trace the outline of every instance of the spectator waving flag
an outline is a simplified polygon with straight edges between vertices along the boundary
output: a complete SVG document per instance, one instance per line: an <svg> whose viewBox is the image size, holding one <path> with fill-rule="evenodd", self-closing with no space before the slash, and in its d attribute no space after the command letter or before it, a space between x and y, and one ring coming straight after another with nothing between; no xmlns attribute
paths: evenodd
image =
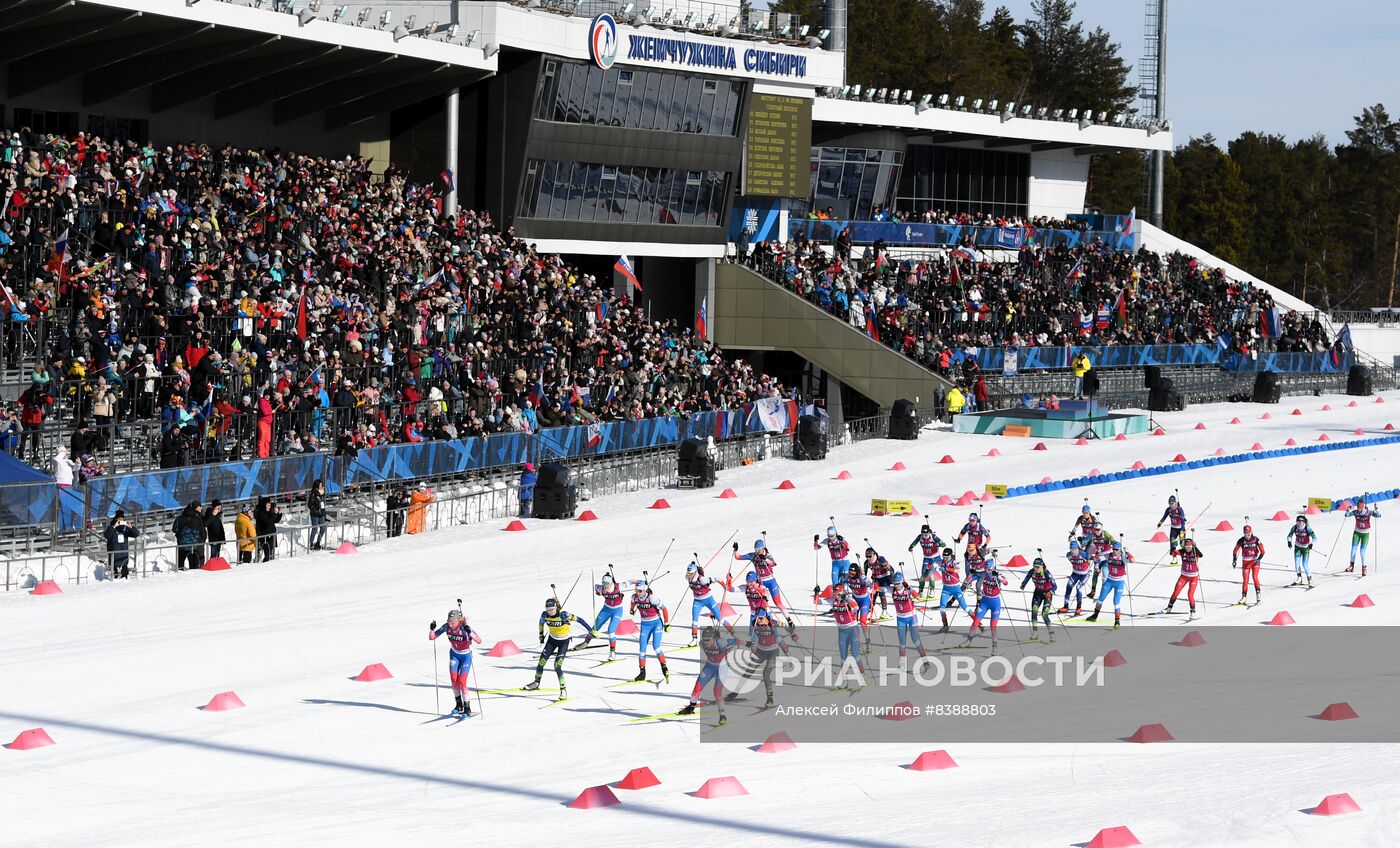
<svg viewBox="0 0 1400 848"><path fill-rule="evenodd" d="M1126 325L1127 321L1126 298L1126 290L1121 288L1116 299L1115 310L1118 319L1122 324Z"/></svg>
<svg viewBox="0 0 1400 848"><path fill-rule="evenodd" d="M950 251L951 255L957 258L966 259L977 264L983 260L976 250L966 246L960 245Z"/></svg>
<svg viewBox="0 0 1400 848"><path fill-rule="evenodd" d="M620 256L615 263L614 268L615 273L619 275L630 283L639 293L644 290L634 270L631 262L625 254Z"/></svg>
<svg viewBox="0 0 1400 848"><path fill-rule="evenodd" d="M298 300L296 315L296 330L299 339L304 341L307 337L308 333L307 323L308 319L308 314L307 296L304 288Z"/></svg>
<svg viewBox="0 0 1400 848"><path fill-rule="evenodd" d="M53 253L45 268L51 272L57 273L62 280L68 260L68 232L66 228L56 241Z"/></svg>
<svg viewBox="0 0 1400 848"><path fill-rule="evenodd" d="M587 447L591 449L599 447L602 442L602 431L599 423L594 422L587 425Z"/></svg>
<svg viewBox="0 0 1400 848"><path fill-rule="evenodd" d="M1349 323L1345 323L1337 336L1337 340L1347 352L1353 350L1353 343Z"/></svg>
<svg viewBox="0 0 1400 848"><path fill-rule="evenodd" d="M1136 211L1134 206L1116 230L1126 235L1131 235L1135 224L1135 217Z"/></svg>
<svg viewBox="0 0 1400 848"><path fill-rule="evenodd" d="M703 297L697 313L695 327L698 338L702 340L707 340L707 328L706 299Z"/></svg>
<svg viewBox="0 0 1400 848"><path fill-rule="evenodd" d="M453 170L449 168L444 170L439 174L446 187L446 191L449 193L455 191L455 184Z"/></svg>
<svg viewBox="0 0 1400 848"><path fill-rule="evenodd" d="M445 267L420 281L414 292L420 295L443 281Z"/></svg>
<svg viewBox="0 0 1400 848"><path fill-rule="evenodd" d="M1281 334L1281 325L1278 307L1272 307L1270 308L1261 310L1260 315L1261 326L1260 330L1262 338L1278 338Z"/></svg>
<svg viewBox="0 0 1400 848"><path fill-rule="evenodd" d="M1083 262L1083 257L1081 256L1068 273L1065 278L1065 283L1068 284L1072 281L1078 279L1081 275L1081 270Z"/></svg>

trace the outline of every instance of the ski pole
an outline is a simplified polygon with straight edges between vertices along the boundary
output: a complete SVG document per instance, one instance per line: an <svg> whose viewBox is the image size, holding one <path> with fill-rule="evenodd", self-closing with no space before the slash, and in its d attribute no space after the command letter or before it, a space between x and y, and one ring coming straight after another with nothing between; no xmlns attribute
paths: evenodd
<svg viewBox="0 0 1400 848"><path fill-rule="evenodd" d="M656 568L659 569L664 562L675 541L675 537L672 538L657 564Z"/></svg>
<svg viewBox="0 0 1400 848"><path fill-rule="evenodd" d="M678 601L674 608L676 612L672 613L673 618L678 614L680 606L684 599L686 592L690 591L690 584L688 579L683 587L682 596ZM696 629L697 625L694 608L692 611L692 630ZM692 553L692 564L697 565L698 554ZM700 572L700 577L704 576L703 572Z"/></svg>
<svg viewBox="0 0 1400 848"><path fill-rule="evenodd" d="M559 605L561 610L563 610L567 602L571 596L581 578L582 572L581 570L576 577L569 591L566 595L564 599ZM554 584L551 584L551 588L554 589ZM557 591L556 593L556 601L557 599Z"/></svg>
<svg viewBox="0 0 1400 848"><path fill-rule="evenodd" d="M1324 567L1330 571L1330 563L1337 544L1345 528L1345 514L1343 520L1339 526L1337 534L1334 539L1334 543L1329 552L1326 562L1324 563Z"/></svg>
<svg viewBox="0 0 1400 848"><path fill-rule="evenodd" d="M439 715L441 715L440 703L439 674L437 663L437 640L432 639L433 655L434 687L435 701L435 712Z"/></svg>

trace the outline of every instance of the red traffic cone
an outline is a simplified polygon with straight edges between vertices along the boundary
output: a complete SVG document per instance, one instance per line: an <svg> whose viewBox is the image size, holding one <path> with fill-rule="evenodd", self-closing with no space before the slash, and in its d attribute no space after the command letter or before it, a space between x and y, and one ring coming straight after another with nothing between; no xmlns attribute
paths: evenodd
<svg viewBox="0 0 1400 848"><path fill-rule="evenodd" d="M515 532L526 531L527 527L519 519L514 519L503 529L508 532Z"/></svg>
<svg viewBox="0 0 1400 848"><path fill-rule="evenodd" d="M848 470L843 470L838 473L835 479L838 480L848 480L852 479L852 476Z"/></svg>
<svg viewBox="0 0 1400 848"><path fill-rule="evenodd" d="M1099 469L1095 467L1090 470L1087 475L1089 477L1095 477L1100 476L1101 473Z"/></svg>
<svg viewBox="0 0 1400 848"><path fill-rule="evenodd" d="M1354 408L1358 406L1357 402L1354 399L1347 404L1348 408Z"/></svg>
<svg viewBox="0 0 1400 848"><path fill-rule="evenodd" d="M995 501L996 497L991 491L987 491L980 496L979 500L983 502L990 502Z"/></svg>
<svg viewBox="0 0 1400 848"><path fill-rule="evenodd" d="M1130 848L1141 845L1139 841L1126 825L1101 829L1092 840L1086 844L1084 848Z"/></svg>
<svg viewBox="0 0 1400 848"><path fill-rule="evenodd" d="M1049 450L1043 442L1038 442L1033 448L1033 450L1038 451L1044 451Z"/></svg>
<svg viewBox="0 0 1400 848"><path fill-rule="evenodd" d="M959 767L946 750L924 751L906 768L915 771L928 771L949 769Z"/></svg>
<svg viewBox="0 0 1400 848"><path fill-rule="evenodd" d="M779 753L795 749L797 746L786 732L778 732L771 735L761 744L754 749L760 753Z"/></svg>
<svg viewBox="0 0 1400 848"><path fill-rule="evenodd" d="M615 631L616 636L628 636L638 634L639 628L635 621L631 619L622 619L619 623Z"/></svg>
<svg viewBox="0 0 1400 848"><path fill-rule="evenodd" d="M1124 433L1120 432L1120 433L1116 434L1114 438L1115 441L1126 441L1128 436Z"/></svg>
<svg viewBox="0 0 1400 848"><path fill-rule="evenodd" d="M955 501L955 505L962 506L967 506L974 502L974 498L965 493L965 494L961 496Z"/></svg>
<svg viewBox="0 0 1400 848"><path fill-rule="evenodd" d="M593 521L598 520L597 515L591 510L584 510L577 518L578 521Z"/></svg>
<svg viewBox="0 0 1400 848"><path fill-rule="evenodd" d="M791 490L796 488L794 484L789 480L784 479L777 487L780 490Z"/></svg>
<svg viewBox="0 0 1400 848"><path fill-rule="evenodd" d="M1131 467L1134 470L1141 470L1146 468L1145 464L1140 460L1136 460Z"/></svg>
<svg viewBox="0 0 1400 848"><path fill-rule="evenodd" d="M1040 484L1048 484L1054 481L1051 478L1047 476L1041 479Z"/></svg>
<svg viewBox="0 0 1400 848"><path fill-rule="evenodd" d="M608 785L592 786L584 790L571 802L566 806L576 809L589 809L606 807L620 804L620 801Z"/></svg>
<svg viewBox="0 0 1400 848"><path fill-rule="evenodd" d="M879 716L880 719L890 721L902 721L918 717L919 711L911 701L906 700L895 704L888 709L885 713Z"/></svg>
<svg viewBox="0 0 1400 848"><path fill-rule="evenodd" d="M1228 423L1232 425L1237 425L1241 424L1241 420L1237 417L1233 417Z"/></svg>
<svg viewBox="0 0 1400 848"><path fill-rule="evenodd" d="M1251 450L1256 451L1264 450L1262 444L1258 442L1256 442L1251 445Z"/></svg>
<svg viewBox="0 0 1400 848"><path fill-rule="evenodd" d="M1222 532L1231 531L1234 529L1228 520L1222 520L1212 529Z"/></svg>
<svg viewBox="0 0 1400 848"><path fill-rule="evenodd" d="M43 728L34 728L20 732L13 741L4 746L11 750L29 750L56 744Z"/></svg>
<svg viewBox="0 0 1400 848"><path fill-rule="evenodd" d="M905 464L901 461L896 461L889 470L892 471L902 471L907 470Z"/></svg>
<svg viewBox="0 0 1400 848"><path fill-rule="evenodd" d="M1272 521L1285 521L1289 520L1289 516L1287 512L1279 510L1269 519Z"/></svg>
<svg viewBox="0 0 1400 848"><path fill-rule="evenodd" d="M1193 429L1198 430L1207 430L1206 425L1202 422L1198 422Z"/></svg>
<svg viewBox="0 0 1400 848"><path fill-rule="evenodd" d="M722 620L728 620L732 618L737 618L737 613L733 607L726 602L722 602L720 606Z"/></svg>
<svg viewBox="0 0 1400 848"><path fill-rule="evenodd" d="M940 464L952 464L956 461L949 455L945 455L939 460Z"/></svg>
<svg viewBox="0 0 1400 848"><path fill-rule="evenodd" d="M670 504L664 499L657 499L648 509L670 509Z"/></svg>
<svg viewBox="0 0 1400 848"><path fill-rule="evenodd" d="M53 595L62 594L62 590L54 580L49 579L40 582L28 593L32 595Z"/></svg>
<svg viewBox="0 0 1400 848"><path fill-rule="evenodd" d="M992 691L1002 694L1008 694L1022 691L1026 688L1015 674L1003 683L996 686L992 687Z"/></svg>
<svg viewBox="0 0 1400 848"><path fill-rule="evenodd" d="M730 499L737 498L737 495L732 488L725 488L717 497L721 499Z"/></svg>
<svg viewBox="0 0 1400 848"><path fill-rule="evenodd" d="M1349 606L1356 608L1367 608L1375 606L1373 601L1368 594L1363 593L1357 596Z"/></svg>
<svg viewBox="0 0 1400 848"><path fill-rule="evenodd" d="M1290 414L1294 416L1298 416L1302 415L1301 409L1295 408Z"/></svg>
<svg viewBox="0 0 1400 848"><path fill-rule="evenodd" d="M245 707L244 703L234 692L230 691L216 694L202 709L206 711L227 711Z"/></svg>
<svg viewBox="0 0 1400 848"><path fill-rule="evenodd" d="M1378 396L1375 401L1375 403L1380 404L1386 403L1383 397L1379 396Z"/></svg>
<svg viewBox="0 0 1400 848"><path fill-rule="evenodd" d="M1207 643L1199 632L1194 630L1189 632L1179 641L1178 645L1182 647L1198 647L1203 646Z"/></svg>
<svg viewBox="0 0 1400 848"><path fill-rule="evenodd" d="M209 559L201 566L201 570L208 571L222 571L231 570L231 566L226 559L220 556L216 556Z"/></svg>
<svg viewBox="0 0 1400 848"><path fill-rule="evenodd" d="M1158 530L1148 541L1151 543L1165 543L1169 541L1169 537L1165 532Z"/></svg>
<svg viewBox="0 0 1400 848"><path fill-rule="evenodd" d="M1330 704L1318 715L1318 719L1329 721L1336 721L1360 718L1348 702L1339 702Z"/></svg>
<svg viewBox="0 0 1400 848"><path fill-rule="evenodd" d="M649 767L644 766L631 769L624 778L615 784L616 788L632 790L640 790L661 784Z"/></svg>
<svg viewBox="0 0 1400 848"><path fill-rule="evenodd" d="M1325 816L1332 816L1360 812L1361 808L1348 793L1341 793L1326 796L1311 812L1312 815Z"/></svg>
<svg viewBox="0 0 1400 848"><path fill-rule="evenodd" d="M1362 427L1358 427L1353 431L1353 435L1358 436L1365 435L1365 431Z"/></svg>
<svg viewBox="0 0 1400 848"><path fill-rule="evenodd" d="M513 640L500 640L486 652L486 655L492 657L507 657L519 655L522 651Z"/></svg>
<svg viewBox="0 0 1400 848"><path fill-rule="evenodd" d="M1024 556L1020 554L1016 554L1010 558L1006 564L1007 568L1021 568L1026 567L1028 563Z"/></svg>
<svg viewBox="0 0 1400 848"><path fill-rule="evenodd" d="M1321 513L1321 510L1314 504L1309 504L1305 510L1304 509L1304 514L1309 515L1316 515Z"/></svg>
<svg viewBox="0 0 1400 848"><path fill-rule="evenodd" d="M935 503L935 505L953 505L954 503L953 499L948 494L944 494L939 497Z"/></svg>
<svg viewBox="0 0 1400 848"><path fill-rule="evenodd" d="M1330 441L1330 437L1325 433L1321 433L1316 441L1321 442L1325 442Z"/></svg>
<svg viewBox="0 0 1400 848"><path fill-rule="evenodd" d="M1075 445L1078 446L1086 446L1088 443L1087 439L1081 437L1076 440Z"/></svg>
<svg viewBox="0 0 1400 848"><path fill-rule="evenodd" d="M1173 459L1172 461L1178 463L1186 462L1188 461L1184 454L1178 453Z"/></svg>
<svg viewBox="0 0 1400 848"><path fill-rule="evenodd" d="M1174 738L1162 724L1146 724L1139 727L1137 731L1129 738L1133 743L1149 743L1174 741Z"/></svg>
<svg viewBox="0 0 1400 848"><path fill-rule="evenodd" d="M1292 625L1296 623L1294 619L1288 611L1279 611L1267 624L1274 626L1285 626Z"/></svg>
<svg viewBox="0 0 1400 848"><path fill-rule="evenodd" d="M1320 411L1331 411L1332 408L1328 404L1324 404L1320 409Z"/></svg>
<svg viewBox="0 0 1400 848"><path fill-rule="evenodd" d="M1223 456L1227 454L1222 447L1218 447L1214 452L1213 456Z"/></svg>
<svg viewBox="0 0 1400 848"><path fill-rule="evenodd" d="M988 457L999 457L1002 455L998 448L991 448L986 455Z"/></svg>
<svg viewBox="0 0 1400 848"><path fill-rule="evenodd" d="M1165 436L1166 434L1165 430L1159 427L1153 431L1153 436Z"/></svg>
<svg viewBox="0 0 1400 848"><path fill-rule="evenodd" d="M336 555L347 555L357 553L357 548L353 543L346 541L342 541L337 547L335 551Z"/></svg>
<svg viewBox="0 0 1400 848"><path fill-rule="evenodd" d="M1271 413L1265 412L1260 416L1260 420L1271 420Z"/></svg>
<svg viewBox="0 0 1400 848"><path fill-rule="evenodd" d="M373 682L392 678L392 674L389 671L386 666L381 663L373 663L365 667L353 680L360 682Z"/></svg>
<svg viewBox="0 0 1400 848"><path fill-rule="evenodd" d="M695 797L709 799L741 796L749 794L735 776L709 778L694 794Z"/></svg>
<svg viewBox="0 0 1400 848"><path fill-rule="evenodd" d="M1128 662L1119 650L1113 649L1103 656L1103 663L1106 668L1120 667Z"/></svg>
<svg viewBox="0 0 1400 848"><path fill-rule="evenodd" d="M1384 426L1383 430L1388 431L1392 431L1395 429L1393 423L1388 423Z"/></svg>

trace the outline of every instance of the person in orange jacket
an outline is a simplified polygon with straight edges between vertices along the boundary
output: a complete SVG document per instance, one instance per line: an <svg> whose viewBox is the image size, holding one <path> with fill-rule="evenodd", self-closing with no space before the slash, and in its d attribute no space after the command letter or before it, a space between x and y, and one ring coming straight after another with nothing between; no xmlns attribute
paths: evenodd
<svg viewBox="0 0 1400 848"><path fill-rule="evenodd" d="M426 483L421 483L411 496L407 516L405 532L411 534L422 533L426 528L426 506L435 500L434 494L427 488Z"/></svg>

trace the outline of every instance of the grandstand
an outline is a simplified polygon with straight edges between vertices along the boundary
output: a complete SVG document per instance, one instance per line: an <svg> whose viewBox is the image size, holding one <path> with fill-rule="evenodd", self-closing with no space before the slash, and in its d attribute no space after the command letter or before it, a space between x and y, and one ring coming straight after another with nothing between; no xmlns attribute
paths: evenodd
<svg viewBox="0 0 1400 848"><path fill-rule="evenodd" d="M1090 156L1111 150L1170 150L1169 125L851 85L826 26L709 3L647 18L625 3L390 2L342 4L163 0L10 0L0 23L5 65L0 113L0 278L6 286L0 448L52 477L0 488L1 531L17 549L94 546L90 531L120 507L158 527L190 499L300 498L320 476L351 527L388 527L383 498L401 481L451 482L435 509L446 523L511 514L518 465L559 457L595 471L598 491L661 478L667 453L688 434L715 438L726 461L754 460L796 426L799 408L822 407L838 432L874 433L895 400L909 399L933 417L953 384L993 406L1074 392L1070 351L1086 347L1103 373L1098 398L1109 405L1144 405L1143 365L1158 364L1190 403L1248 395L1257 370L1282 372L1284 392L1335 389L1364 358L1301 302L1127 215L1083 215ZM1375 385L1394 386L1394 369L1374 369Z"/></svg>

